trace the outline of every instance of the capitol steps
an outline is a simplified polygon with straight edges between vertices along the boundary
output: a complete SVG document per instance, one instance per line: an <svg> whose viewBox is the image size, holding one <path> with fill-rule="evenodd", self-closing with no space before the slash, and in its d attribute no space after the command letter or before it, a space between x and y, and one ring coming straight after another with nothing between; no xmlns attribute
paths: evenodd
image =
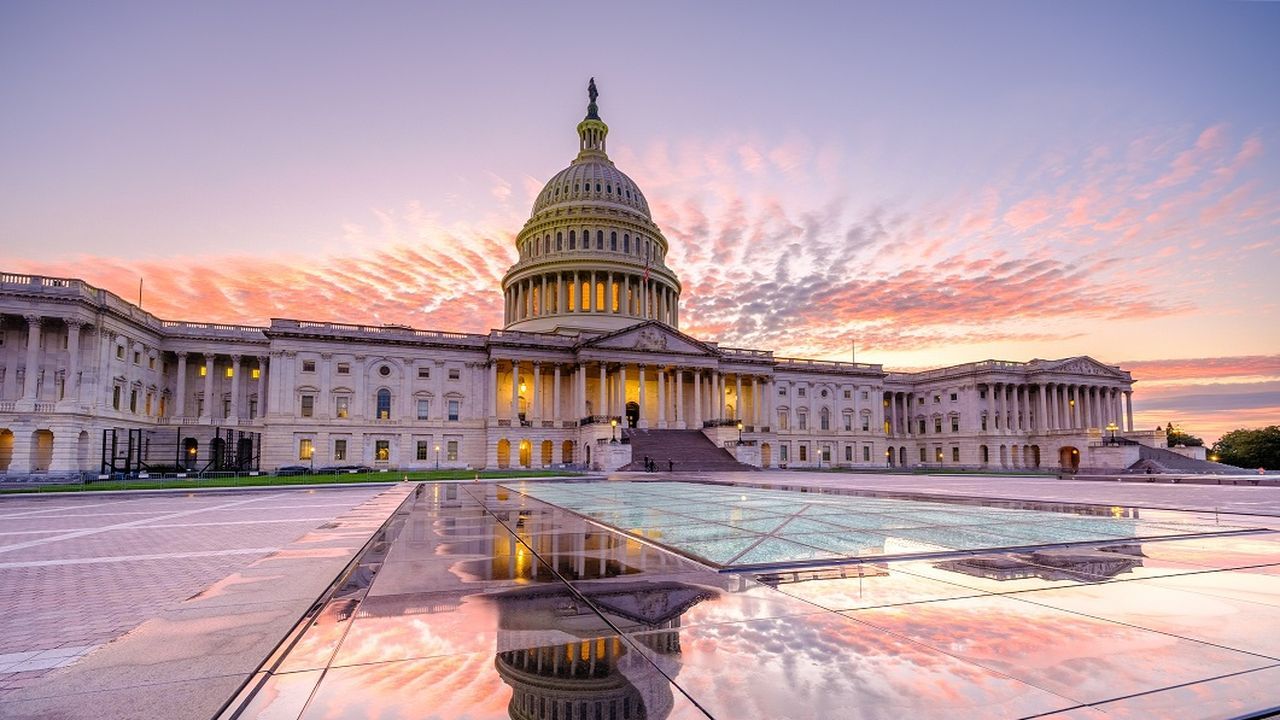
<svg viewBox="0 0 1280 720"><path fill-rule="evenodd" d="M668 470L668 460L673 464L673 470L679 472L733 471L758 470L754 467L738 462L729 451L716 445L699 430L643 429L628 429L623 431L623 436L629 440L632 450L632 462L619 469L625 471L644 471L644 457L649 456L656 462L658 471L664 472Z"/></svg>
<svg viewBox="0 0 1280 720"><path fill-rule="evenodd" d="M1251 474L1250 470L1215 462L1187 457L1168 449L1139 445L1140 460L1129 469L1136 471L1150 470L1155 472L1213 474Z"/></svg>

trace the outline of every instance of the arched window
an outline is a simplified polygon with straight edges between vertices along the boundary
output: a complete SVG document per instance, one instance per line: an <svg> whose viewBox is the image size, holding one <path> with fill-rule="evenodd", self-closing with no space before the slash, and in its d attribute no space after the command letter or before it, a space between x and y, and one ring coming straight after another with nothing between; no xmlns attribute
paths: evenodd
<svg viewBox="0 0 1280 720"><path fill-rule="evenodd" d="M617 233L615 232L611 232L610 245L611 245L610 249L615 252L618 250Z"/></svg>
<svg viewBox="0 0 1280 720"><path fill-rule="evenodd" d="M576 232L572 230L569 233L569 249L571 250L576 249Z"/></svg>
<svg viewBox="0 0 1280 720"><path fill-rule="evenodd" d="M630 239L628 234L624 234L623 239L623 252L629 254L630 250Z"/></svg>
<svg viewBox="0 0 1280 720"><path fill-rule="evenodd" d="M557 231L556 238L556 243L555 248L557 252L562 251L563 249L563 233Z"/></svg>
<svg viewBox="0 0 1280 720"><path fill-rule="evenodd" d="M595 191L597 192L601 192L601 184L597 182L595 186Z"/></svg>
<svg viewBox="0 0 1280 720"><path fill-rule="evenodd" d="M549 254L551 250L551 237L548 233L544 240L544 254Z"/></svg>
<svg viewBox="0 0 1280 720"><path fill-rule="evenodd" d="M602 230L597 230L596 243L596 249L600 250L604 250L604 234Z"/></svg>
<svg viewBox="0 0 1280 720"><path fill-rule="evenodd" d="M612 193L612 188L611 184L607 184L606 187L606 192L610 194Z"/></svg>
<svg viewBox="0 0 1280 720"><path fill-rule="evenodd" d="M376 396L376 412L375 417L378 419L390 419L391 415L391 394L388 389L384 388L377 391Z"/></svg>
<svg viewBox="0 0 1280 720"><path fill-rule="evenodd" d="M825 407L820 410L820 429L825 431L830 429L830 411Z"/></svg>

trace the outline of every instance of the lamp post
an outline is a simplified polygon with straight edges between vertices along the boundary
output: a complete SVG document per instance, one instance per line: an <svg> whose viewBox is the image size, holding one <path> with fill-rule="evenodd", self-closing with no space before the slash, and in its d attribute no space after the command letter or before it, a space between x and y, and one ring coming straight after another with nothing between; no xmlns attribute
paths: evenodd
<svg viewBox="0 0 1280 720"><path fill-rule="evenodd" d="M440 454L441 448L439 444L436 444L434 448L436 456L436 470L438 471L440 468Z"/></svg>
<svg viewBox="0 0 1280 720"><path fill-rule="evenodd" d="M611 444L617 444L616 433L616 429L619 421L615 418L611 418L610 422L611 428Z"/></svg>
<svg viewBox="0 0 1280 720"><path fill-rule="evenodd" d="M742 437L742 433L744 426L740 420L736 425L738 432L738 439L737 443L739 446L743 444Z"/></svg>
<svg viewBox="0 0 1280 720"><path fill-rule="evenodd" d="M1118 429L1117 423L1112 422L1107 425L1105 429L1111 434L1109 439L1111 444L1115 444L1116 440L1116 432Z"/></svg>

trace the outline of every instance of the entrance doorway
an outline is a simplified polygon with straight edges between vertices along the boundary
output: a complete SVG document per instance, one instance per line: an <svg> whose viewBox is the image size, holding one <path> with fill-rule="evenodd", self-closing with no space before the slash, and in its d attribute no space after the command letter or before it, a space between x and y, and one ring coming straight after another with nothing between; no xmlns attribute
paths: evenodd
<svg viewBox="0 0 1280 720"><path fill-rule="evenodd" d="M1060 450L1059 464L1062 469L1073 472L1079 469L1080 463L1080 454L1078 449L1072 446L1063 446Z"/></svg>
<svg viewBox="0 0 1280 720"><path fill-rule="evenodd" d="M637 427L640 411L638 404L634 402L628 402L626 405L626 426L632 428Z"/></svg>

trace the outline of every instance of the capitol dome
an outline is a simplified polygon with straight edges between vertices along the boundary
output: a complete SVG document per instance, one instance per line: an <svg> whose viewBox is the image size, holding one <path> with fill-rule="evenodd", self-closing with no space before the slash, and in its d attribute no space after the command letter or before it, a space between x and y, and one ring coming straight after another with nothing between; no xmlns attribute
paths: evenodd
<svg viewBox="0 0 1280 720"><path fill-rule="evenodd" d="M651 319L677 327L680 284L674 272L664 264L669 245L650 215L648 203L639 187L609 159L606 150L608 127L598 115L596 83L591 79L587 115L578 125L579 151L575 159L546 183L534 202L531 215L516 239L519 258L503 278L505 328L538 332L589 330L613 330Z"/></svg>

